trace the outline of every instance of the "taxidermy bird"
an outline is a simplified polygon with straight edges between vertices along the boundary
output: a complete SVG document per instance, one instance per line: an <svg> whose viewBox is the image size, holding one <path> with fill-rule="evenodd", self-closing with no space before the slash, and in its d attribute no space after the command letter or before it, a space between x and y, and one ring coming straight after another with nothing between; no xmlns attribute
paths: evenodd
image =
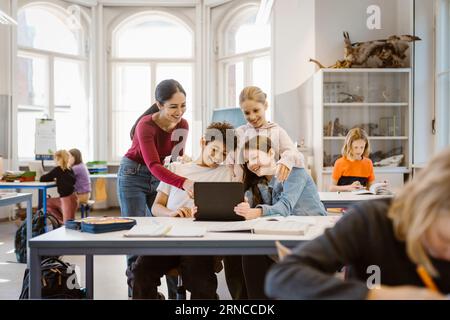
<svg viewBox="0 0 450 320"><path fill-rule="evenodd" d="M387 39L377 40L362 42L351 43L348 32L344 32L344 60L339 60L333 65L327 68L347 68L356 67L389 68L404 67L405 60L406 56L405 52L409 47L408 42L422 40L418 37L409 35L391 36ZM310 62L314 62L321 68L326 68L318 61L310 58Z"/></svg>

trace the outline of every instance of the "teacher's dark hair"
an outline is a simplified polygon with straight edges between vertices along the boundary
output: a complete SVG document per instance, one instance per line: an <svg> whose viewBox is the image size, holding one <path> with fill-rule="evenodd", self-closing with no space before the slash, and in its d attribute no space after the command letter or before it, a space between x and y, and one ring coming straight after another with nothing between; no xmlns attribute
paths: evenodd
<svg viewBox="0 0 450 320"><path fill-rule="evenodd" d="M173 95L177 92L182 92L186 97L186 92L182 86L179 82L173 79L167 79L169 80L164 80L160 82L157 86L155 90L155 97L156 101L162 104L171 99ZM137 119L130 132L130 138L133 139L135 131L135 129L141 118L147 115L153 114L159 111L157 103L155 103L148 109Z"/></svg>

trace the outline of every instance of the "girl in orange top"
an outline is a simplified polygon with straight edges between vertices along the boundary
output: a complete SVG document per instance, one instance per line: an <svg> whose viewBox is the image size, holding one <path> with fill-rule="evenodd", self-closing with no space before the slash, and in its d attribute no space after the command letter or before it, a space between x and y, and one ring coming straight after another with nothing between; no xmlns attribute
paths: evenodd
<svg viewBox="0 0 450 320"><path fill-rule="evenodd" d="M368 189L375 179L372 161L368 158L370 151L370 146L368 137L365 131L359 128L353 128L348 133L345 140L345 143L342 149L342 157L335 161L332 176L332 182L330 187L330 191L350 191L367 188Z"/></svg>

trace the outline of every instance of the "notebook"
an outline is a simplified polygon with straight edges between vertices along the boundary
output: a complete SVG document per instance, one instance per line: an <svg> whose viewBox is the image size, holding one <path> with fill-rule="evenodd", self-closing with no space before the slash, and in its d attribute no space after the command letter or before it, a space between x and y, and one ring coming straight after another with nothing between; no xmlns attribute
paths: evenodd
<svg viewBox="0 0 450 320"><path fill-rule="evenodd" d="M206 233L207 229L200 227L174 226L159 224L154 223L149 225L137 225L124 234L125 237L134 238L159 237L203 237Z"/></svg>

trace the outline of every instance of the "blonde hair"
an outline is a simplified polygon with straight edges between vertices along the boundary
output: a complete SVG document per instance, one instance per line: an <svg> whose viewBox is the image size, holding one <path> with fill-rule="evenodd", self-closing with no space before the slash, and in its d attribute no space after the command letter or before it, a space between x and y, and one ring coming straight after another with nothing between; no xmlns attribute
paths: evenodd
<svg viewBox="0 0 450 320"><path fill-rule="evenodd" d="M434 267L421 241L425 233L436 220L440 216L446 215L450 216L450 197L448 197L450 186L450 147L432 159L427 166L420 171L418 175L403 188L398 194L391 205L388 214L393 223L395 236L401 241L405 241L406 245L407 254L412 261L418 265L423 265L431 276L438 276L438 272Z"/></svg>
<svg viewBox="0 0 450 320"><path fill-rule="evenodd" d="M59 167L60 167L64 170L68 170L70 168L69 164L69 160L70 156L69 152L65 150L59 150L54 154L55 160L55 161Z"/></svg>
<svg viewBox="0 0 450 320"><path fill-rule="evenodd" d="M266 106L268 105L267 100L267 96L259 87L253 86L246 86L241 92L239 98L239 104L242 105L245 101L250 100L260 103Z"/></svg>
<svg viewBox="0 0 450 320"><path fill-rule="evenodd" d="M370 153L370 145L367 133L362 129L360 128L352 128L348 133L345 139L345 143L344 144L341 152L344 157L352 156L352 152L351 151L353 142L357 140L364 140L366 144L364 149L363 156L364 157L368 158Z"/></svg>

